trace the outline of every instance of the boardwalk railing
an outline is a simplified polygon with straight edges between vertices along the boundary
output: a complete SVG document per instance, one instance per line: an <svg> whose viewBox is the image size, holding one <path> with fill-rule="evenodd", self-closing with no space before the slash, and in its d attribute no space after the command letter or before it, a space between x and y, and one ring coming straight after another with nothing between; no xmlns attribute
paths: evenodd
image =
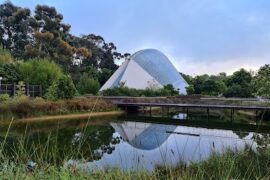
<svg viewBox="0 0 270 180"><path fill-rule="evenodd" d="M28 84L23 87L25 95L32 97L42 96L42 86L40 85L30 85ZM15 84L0 84L0 94L7 94L11 96L15 96L17 91L18 91L18 85L14 83Z"/></svg>
<svg viewBox="0 0 270 180"><path fill-rule="evenodd" d="M114 103L117 105L121 107L159 107L173 107L192 108L200 108L223 109L227 109L244 110L265 110L270 111L270 107L264 106L248 106L230 105L218 105L200 104L180 104L162 103L125 103L119 102L121 103Z"/></svg>
<svg viewBox="0 0 270 180"><path fill-rule="evenodd" d="M150 108L150 115L151 113L151 108L154 107L159 107L163 109L164 108L171 108L169 107L178 108L184 108L186 111L187 116L188 116L190 107L191 108L195 108L206 109L207 113L207 119L209 119L210 109L224 109L231 110L231 122L234 118L234 111L237 110L246 110L255 111L256 115L255 114L256 122L258 121L258 111L270 111L270 107L264 106L250 106L230 105L221 105L201 104L186 104L174 103L176 104L168 103L129 103L115 102L117 103L113 103L116 105L127 110L129 109L127 108L134 108L142 107L143 109L146 107Z"/></svg>

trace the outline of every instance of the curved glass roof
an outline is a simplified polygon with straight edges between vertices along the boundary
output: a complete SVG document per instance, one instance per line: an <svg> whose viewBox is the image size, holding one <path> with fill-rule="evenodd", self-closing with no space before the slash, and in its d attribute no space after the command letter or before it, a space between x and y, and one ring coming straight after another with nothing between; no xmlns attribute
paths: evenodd
<svg viewBox="0 0 270 180"><path fill-rule="evenodd" d="M158 86L162 86L172 84L175 89L178 89L179 94L186 94L186 88L188 85L186 81L182 77L170 61L164 54L157 50L153 49L146 49L137 52L132 55L130 59L125 61L106 83L102 86L101 90L102 90L119 86L120 82L125 82L127 85L127 87L140 89L144 89L148 87L149 81L155 80Z"/></svg>
<svg viewBox="0 0 270 180"><path fill-rule="evenodd" d="M170 61L164 54L157 50L153 49L145 49L147 50L143 50L139 51L133 55L132 54L131 60L133 60L152 76L161 84L163 85L172 84L176 89L179 88L182 93L185 93L186 91L185 87L188 85Z"/></svg>

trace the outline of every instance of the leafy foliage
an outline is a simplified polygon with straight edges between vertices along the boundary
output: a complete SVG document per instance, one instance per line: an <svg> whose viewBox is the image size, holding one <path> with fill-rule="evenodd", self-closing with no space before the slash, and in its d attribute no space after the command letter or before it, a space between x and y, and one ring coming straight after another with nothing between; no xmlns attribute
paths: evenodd
<svg viewBox="0 0 270 180"><path fill-rule="evenodd" d="M239 69L241 70L234 72L232 76L231 76L226 80L227 90L225 94L226 97L240 97L244 98L248 97L252 97L252 87L251 85L252 77L251 73L243 69Z"/></svg>
<svg viewBox="0 0 270 180"><path fill-rule="evenodd" d="M42 59L40 60L31 60L24 62L19 62L17 65L22 78L21 79L26 83L31 84L42 85L42 86L44 93L46 93L48 88L59 78L64 75L61 69L57 64L46 59Z"/></svg>
<svg viewBox="0 0 270 180"><path fill-rule="evenodd" d="M115 71L117 66L113 60L124 58L129 56L129 53L122 54L116 51L117 49L115 45L111 42L105 42L104 38L98 35L91 34L78 37L70 34L70 25L63 22L64 17L53 7L45 5L37 5L33 13L27 8L22 8L14 5L8 1L0 5L0 42L5 49L9 50L16 59L32 59L36 58L41 59L51 59L62 67L65 72L69 72L73 65L82 67L93 66L101 70L105 68Z"/></svg>
<svg viewBox="0 0 270 180"><path fill-rule="evenodd" d="M22 56L24 52L24 46L28 44L30 41L31 37L32 36L28 33L32 31L30 26L30 11L28 8L24 8L18 7L14 5L9 1L6 2L0 5L0 25L1 23L0 32L0 39L1 43L4 47L5 48L11 51L12 55L17 58Z"/></svg>
<svg viewBox="0 0 270 180"><path fill-rule="evenodd" d="M4 78L3 79L1 82L5 83L9 82L10 83L15 83L20 81L21 79L21 75L18 68L15 64L11 63L3 64L0 63L0 76Z"/></svg>
<svg viewBox="0 0 270 180"><path fill-rule="evenodd" d="M190 85L191 86L186 89L188 90L188 94L194 93L195 94L200 94L209 95L213 96L222 95L226 97L243 97L241 98L253 97L253 89L251 84L252 78L253 78L251 73L243 69L239 69L241 70L237 71L230 76L228 76L224 73L220 73L216 76L212 75L210 76L206 74L192 78L187 76L185 76L189 78Z"/></svg>
<svg viewBox="0 0 270 180"><path fill-rule="evenodd" d="M268 64L261 67L258 72L253 79L252 84L255 90L255 94L259 96L261 96L265 98L270 98L270 65Z"/></svg>
<svg viewBox="0 0 270 180"><path fill-rule="evenodd" d="M190 95L194 94L195 90L194 91L194 86L192 85L188 85L190 86L186 87L187 94Z"/></svg>
<svg viewBox="0 0 270 180"><path fill-rule="evenodd" d="M211 95L215 96L224 94L224 93L226 90L226 86L222 79L218 76L210 76L205 74L205 75L200 76L196 76L194 79L190 80L190 87L188 87L188 94L198 94Z"/></svg>
<svg viewBox="0 0 270 180"><path fill-rule="evenodd" d="M91 77L90 78L87 74L83 74L81 77L77 87L79 92L81 93L79 94L97 94L98 90L99 92L100 86L99 82Z"/></svg>
<svg viewBox="0 0 270 180"><path fill-rule="evenodd" d="M205 81L202 86L202 94L204 94L216 96L222 94L223 94L226 89L226 87L224 83L223 82L218 80L209 79Z"/></svg>
<svg viewBox="0 0 270 180"><path fill-rule="evenodd" d="M66 99L70 99L74 97L76 92L76 89L70 76L64 75L63 75L55 81L53 83L49 88L48 91L45 96L46 98L51 100Z"/></svg>
<svg viewBox="0 0 270 180"><path fill-rule="evenodd" d="M154 90L149 88L144 90L139 89L129 88L124 86L120 87L116 87L102 91L101 94L105 96L130 96L134 97L143 96L151 97L158 96L174 96L179 95L177 90L174 89L172 85L168 84L170 85L166 85L162 88L156 89Z"/></svg>
<svg viewBox="0 0 270 180"><path fill-rule="evenodd" d="M0 103L2 103L6 102L10 100L10 98L8 94L0 94Z"/></svg>
<svg viewBox="0 0 270 180"><path fill-rule="evenodd" d="M2 47L0 45L0 64L4 64L13 62L13 58L9 51L8 51Z"/></svg>
<svg viewBox="0 0 270 180"><path fill-rule="evenodd" d="M16 96L21 97L19 96L24 96L25 94L25 87L26 89L25 84L23 81L18 82L18 85L16 87Z"/></svg>

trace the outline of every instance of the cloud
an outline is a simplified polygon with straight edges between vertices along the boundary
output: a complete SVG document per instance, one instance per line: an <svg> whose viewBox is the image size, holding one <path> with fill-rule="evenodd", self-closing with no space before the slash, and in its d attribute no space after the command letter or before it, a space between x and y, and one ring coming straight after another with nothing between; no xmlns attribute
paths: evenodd
<svg viewBox="0 0 270 180"><path fill-rule="evenodd" d="M240 59L242 58L236 59L221 59L214 61L210 61L206 63L202 61L203 62L194 62L193 60L184 58L178 58L177 60L173 60L173 63L179 71L193 76L205 74L213 74L215 75L221 72L225 72L229 75L238 70L241 68L254 71L258 70L261 66L265 64L269 64L269 60L267 59Z"/></svg>

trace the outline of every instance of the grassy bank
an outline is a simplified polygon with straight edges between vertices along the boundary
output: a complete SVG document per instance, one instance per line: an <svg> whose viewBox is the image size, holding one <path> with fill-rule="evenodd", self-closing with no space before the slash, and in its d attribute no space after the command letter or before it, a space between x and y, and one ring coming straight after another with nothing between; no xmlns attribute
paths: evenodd
<svg viewBox="0 0 270 180"><path fill-rule="evenodd" d="M100 120L92 120L82 123L74 120L73 128L77 126L75 131L62 130L57 128L63 128L63 124L56 124L56 129L45 127L55 133L45 133L39 130L35 130L33 126L27 126L25 130L23 128L21 134L12 134L11 128L16 133L19 129L10 125L4 132L7 132L0 137L0 179L261 179L270 177L270 157L269 136L263 135L254 136L257 143L257 149L255 150L247 146L243 151L236 151L228 150L221 154L213 153L207 160L200 162L195 162L188 165L181 161L177 166L171 167L156 167L153 172L139 171L123 171L119 169L108 168L102 171L90 172L79 168L76 164L68 163L70 159L77 160L77 162L82 164L100 159L101 157L95 155L95 150L105 147L104 149L107 153L114 147L113 143L115 140L112 135L115 131L108 126L95 126ZM77 132L81 132L81 136L76 143L72 143ZM107 140L102 139L106 134ZM70 138L63 138L63 136L69 136ZM35 134L35 131L40 132Z"/></svg>
<svg viewBox="0 0 270 180"><path fill-rule="evenodd" d="M22 123L28 123L43 122L56 121L65 120L63 121L72 120L76 120L93 118L99 117L114 116L121 115L125 113L124 111L109 111L107 112L92 112L86 113L70 114L58 115L42 116L27 118L19 119L14 122L13 123L13 124ZM9 122L3 122L1 125L11 123Z"/></svg>
<svg viewBox="0 0 270 180"><path fill-rule="evenodd" d="M69 100L50 101L44 100L40 98L31 99L25 96L17 97L10 99L1 102L0 107L0 119L3 120L18 119L36 117L51 115L58 115L82 113L99 112L103 112L114 111L118 108L110 102L99 98L99 97L86 98L84 97L79 97Z"/></svg>
<svg viewBox="0 0 270 180"><path fill-rule="evenodd" d="M74 166L69 166L65 167L58 164L49 164L40 159L34 166L32 166L18 159L11 161L1 155L1 160L0 177L3 179L22 179L20 178L29 179L268 179L270 176L270 153L269 149L259 154L247 148L246 150L239 152L228 151L223 154L214 154L207 160L202 162L194 163L188 166L183 164L181 164L175 167L157 167L153 172L135 171L122 171L118 169L108 169L105 171L88 172L78 169ZM45 150L43 155L46 155Z"/></svg>

